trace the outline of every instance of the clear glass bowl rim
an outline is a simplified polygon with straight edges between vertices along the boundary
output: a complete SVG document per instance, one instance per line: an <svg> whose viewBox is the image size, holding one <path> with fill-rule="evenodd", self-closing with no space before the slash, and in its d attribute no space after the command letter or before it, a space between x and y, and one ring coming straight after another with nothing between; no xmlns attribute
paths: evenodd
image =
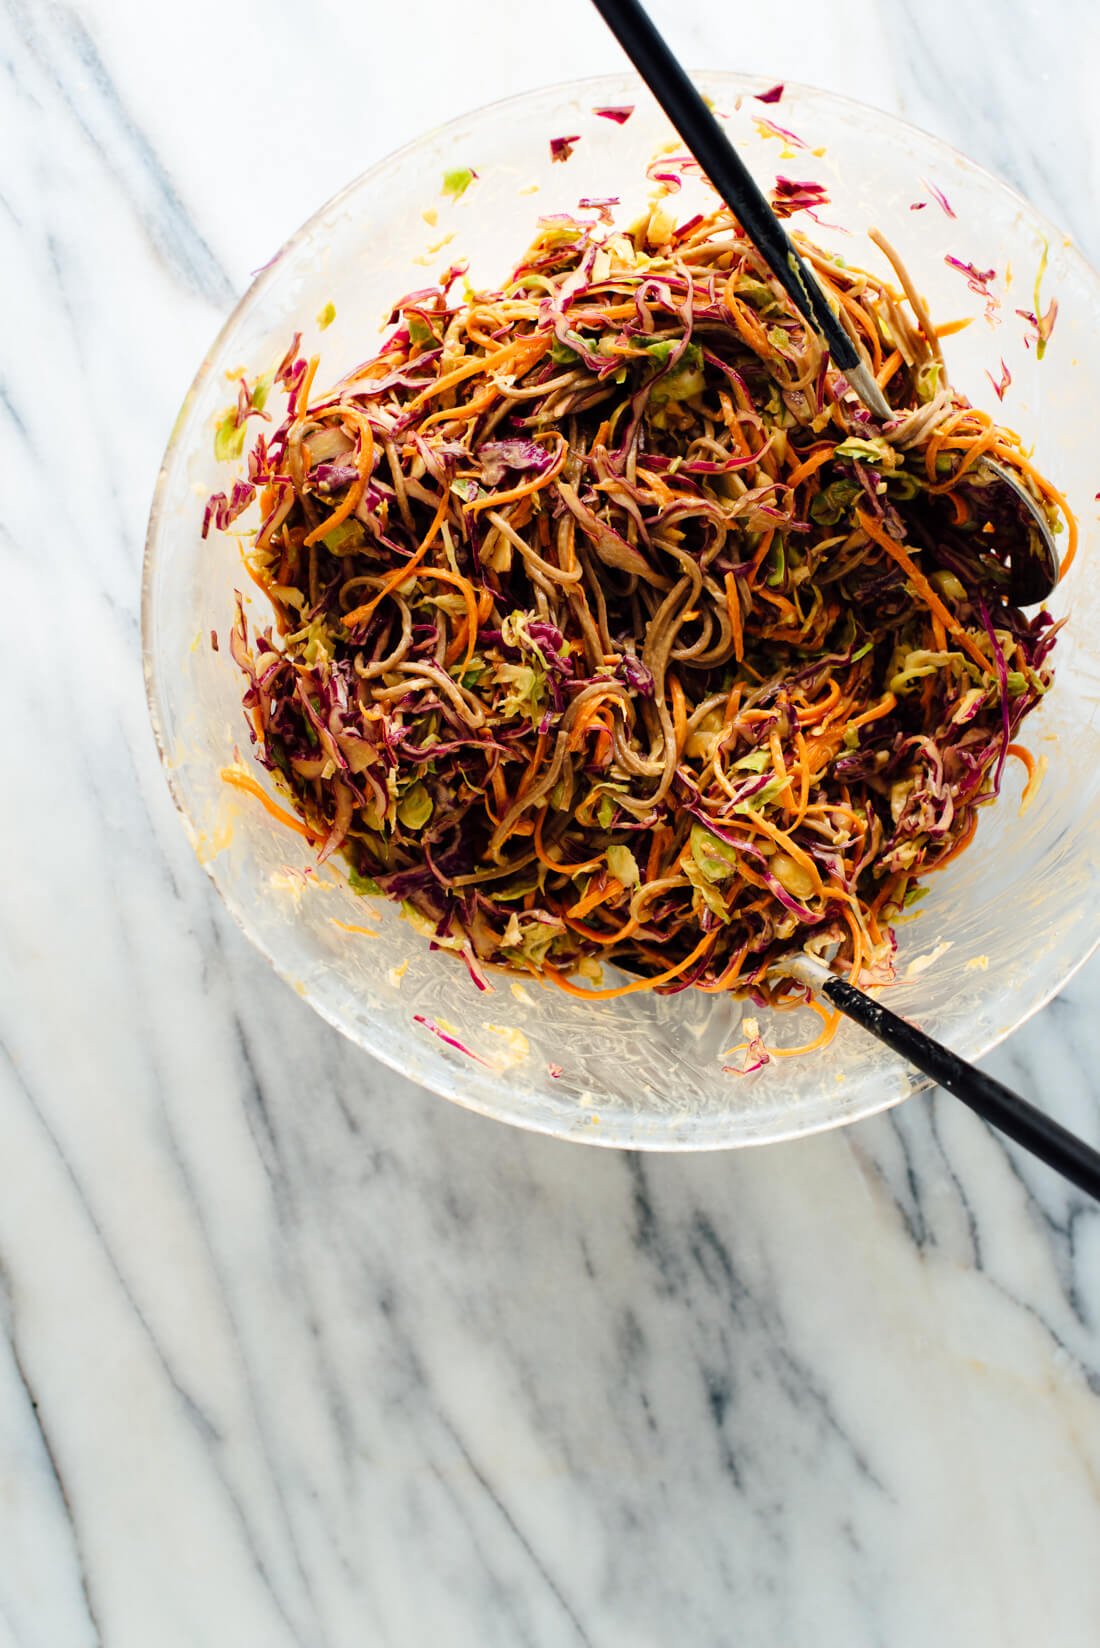
<svg viewBox="0 0 1100 1648"><path fill-rule="evenodd" d="M140 602L143 674L149 716L161 764L176 811L190 835L193 822L169 757L159 703L159 676L152 638L156 558L166 480L178 454L187 412L206 383L223 342L233 333L243 315L259 302L283 263L316 231L331 212L398 161L481 116L559 94L564 99L581 94L606 101L620 96L625 83L634 82L640 95L650 95L639 77L627 69L619 73L585 77L534 87L476 107L424 132L386 155L352 179L316 209L255 275L213 338L181 403L158 471L144 543ZM554 1138L606 1148L678 1153L753 1147L811 1137L880 1114L934 1084L926 1079L901 1083L848 1113L793 1125L762 1138L704 1139L643 1136L627 1141L593 1129L578 1133L534 1116L523 1117L469 1093L445 1072L415 1079L428 1090L475 1113ZM871 118L883 128L915 135L937 146L944 155L1026 213L1050 238L1062 241L1067 259L1100 288L1100 273L1059 226L1001 178L929 129L853 97L787 78L783 88ZM973 1058L982 1059L1047 1006L1100 947L1098 931L1044 993L1014 1020L983 1040ZM307 990L303 997L319 1015L377 1061L408 1079L409 1072L400 1059L377 1047ZM220 886L210 860L202 863L224 906L245 936L289 987L295 983L237 904ZM775 83L771 77L708 69L698 76L727 87L733 97L749 97Z"/></svg>

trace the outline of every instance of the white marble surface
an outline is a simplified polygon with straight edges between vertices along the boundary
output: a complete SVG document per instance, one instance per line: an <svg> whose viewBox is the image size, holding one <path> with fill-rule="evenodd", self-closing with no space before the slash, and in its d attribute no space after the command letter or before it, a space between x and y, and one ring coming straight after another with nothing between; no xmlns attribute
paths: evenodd
<svg viewBox="0 0 1100 1648"><path fill-rule="evenodd" d="M1093 1648L1100 1636L1100 1235L1098 1211L942 1097L817 1141L735 1157L630 1159L512 1133L411 1088L356 1053L271 975L224 917L174 818L145 719L136 612L141 539L154 472L180 396L233 294L322 196L427 123L522 86L617 66L617 53L583 0L543 8L417 0L386 9L335 4L8 0L2 19L0 454L7 777L0 817L0 1648L667 1648L922 1648L931 1641L974 1648ZM687 58L860 93L952 139L1041 201L1097 256L1097 13L1084 5L970 4L788 0L782 9L666 1L654 8ZM990 1064L1094 1139L1100 1136L1095 963Z"/></svg>

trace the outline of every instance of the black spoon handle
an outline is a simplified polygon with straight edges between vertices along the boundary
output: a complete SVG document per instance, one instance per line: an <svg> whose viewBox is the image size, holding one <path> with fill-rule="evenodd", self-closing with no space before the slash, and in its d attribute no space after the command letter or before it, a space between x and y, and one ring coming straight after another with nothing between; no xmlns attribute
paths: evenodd
<svg viewBox="0 0 1100 1648"><path fill-rule="evenodd" d="M940 1043L846 981L832 976L816 988L838 1009L962 1101L983 1118L1095 1198L1100 1199L1100 1153L998 1081L963 1060Z"/></svg>
<svg viewBox="0 0 1100 1648"><path fill-rule="evenodd" d="M773 210L713 114L637 0L594 0L594 4L722 199L733 212L797 308L827 344L834 364L844 373L862 365L855 346L835 316L815 278L794 247Z"/></svg>
<svg viewBox="0 0 1100 1648"><path fill-rule="evenodd" d="M828 345L833 361L867 405L881 416L889 416L888 403L828 303L811 270L800 257L762 192L712 113L637 0L593 0L596 7L722 199L733 212L801 314ZM1094 1197L1100 1200L1100 1154L997 1081L981 1072L842 979L813 976L812 984L838 1008L998 1128ZM802 977L810 958L803 958Z"/></svg>

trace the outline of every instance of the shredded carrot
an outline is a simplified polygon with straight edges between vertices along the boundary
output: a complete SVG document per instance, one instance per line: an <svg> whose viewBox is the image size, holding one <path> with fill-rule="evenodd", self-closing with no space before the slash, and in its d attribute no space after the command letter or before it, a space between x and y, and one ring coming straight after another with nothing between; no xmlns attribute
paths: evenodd
<svg viewBox="0 0 1100 1648"><path fill-rule="evenodd" d="M737 716L742 696L742 688L740 684L735 684L730 690L723 714L723 726L726 730L732 725Z"/></svg>
<svg viewBox="0 0 1100 1648"><path fill-rule="evenodd" d="M319 356L312 356L309 361L305 375L295 395L293 409L295 417L300 417L306 411L314 380L319 363Z"/></svg>
<svg viewBox="0 0 1100 1648"><path fill-rule="evenodd" d="M566 863L553 859L545 850L542 838L543 828L548 808L543 806L536 817L533 838L533 846L539 860L547 867L558 873L569 875L598 869L606 863L603 855L576 863Z"/></svg>
<svg viewBox="0 0 1100 1648"><path fill-rule="evenodd" d="M798 716L799 722L803 727L814 724L828 715L828 713L839 701L841 694L840 688L834 677L828 683L824 698L812 704L807 704L805 710L800 710Z"/></svg>
<svg viewBox="0 0 1100 1648"><path fill-rule="evenodd" d="M753 450L748 441L738 415L728 394L723 389L719 394L719 401L727 430L733 438L742 456L748 458L753 457Z"/></svg>
<svg viewBox="0 0 1100 1648"><path fill-rule="evenodd" d="M1006 753L1013 756L1023 764L1028 775L1028 784L1034 779L1036 768L1034 759L1027 747L1011 742L1007 747Z"/></svg>
<svg viewBox="0 0 1100 1648"><path fill-rule="evenodd" d="M731 275L724 289L723 300L737 330L750 349L764 360L770 358L772 351L765 328L749 305L745 304L736 294L735 277Z"/></svg>
<svg viewBox="0 0 1100 1648"><path fill-rule="evenodd" d="M901 352L895 348L887 358L876 375L876 381L884 390L902 362Z"/></svg>
<svg viewBox="0 0 1100 1648"><path fill-rule="evenodd" d="M1077 520L1064 495L1032 465L1018 453L1004 447L999 442L994 448L994 453L1002 461L1023 470L1039 491L1054 503L1062 513L1067 529L1067 547L1061 558L1060 579L1066 576L1075 558L1079 542L1079 529Z"/></svg>
<svg viewBox="0 0 1100 1648"><path fill-rule="evenodd" d="M568 914L563 914L562 919L569 928L590 941L602 946L618 942L636 933L639 929L639 922L631 918L617 928L604 930L597 929L575 919Z"/></svg>
<svg viewBox="0 0 1100 1648"><path fill-rule="evenodd" d="M852 935L853 945L853 958L848 980L853 983L858 983L862 969L865 952L863 933L856 916L852 909L846 905L843 909L843 915Z"/></svg>
<svg viewBox="0 0 1100 1648"><path fill-rule="evenodd" d="M603 1001L651 989L673 980L695 963L716 941L718 928L711 932L706 933L685 959L654 977L636 980L624 986L604 989L588 990L578 986L548 963L545 974L560 988L568 993L586 1000Z"/></svg>
<svg viewBox="0 0 1100 1648"><path fill-rule="evenodd" d="M486 390L463 406L452 408L443 408L427 416L419 425L420 432L436 423L472 421L493 406L496 401L500 399L500 392L492 383Z"/></svg>
<svg viewBox="0 0 1100 1648"><path fill-rule="evenodd" d="M365 621L381 601L409 577L421 564L437 534L449 507L450 499L448 492L444 492L427 533L415 553L389 577L371 600L343 616L342 620L345 627L350 629Z"/></svg>
<svg viewBox="0 0 1100 1648"><path fill-rule="evenodd" d="M674 833L670 825L659 824L654 830L646 867L645 878L648 883L659 878L665 853L673 838Z"/></svg>
<svg viewBox="0 0 1100 1648"><path fill-rule="evenodd" d="M797 828L805 818L808 807L811 770L807 745L800 728L795 728L795 741L798 758L796 769L799 775L800 789L798 802L791 828Z"/></svg>
<svg viewBox="0 0 1100 1648"><path fill-rule="evenodd" d="M926 871L940 870L960 855L970 843L977 827L978 817L976 810L971 815L961 835L954 845L935 862L925 866Z"/></svg>
<svg viewBox="0 0 1100 1648"><path fill-rule="evenodd" d="M740 663L744 656L744 643L741 604L735 574L727 571L724 582L727 610L730 622L736 662Z"/></svg>
<svg viewBox="0 0 1100 1648"><path fill-rule="evenodd" d="M770 838L786 852L810 877L814 893L819 896L825 893L818 868L814 861L788 834L758 812L746 806L746 811L753 827Z"/></svg>
<svg viewBox="0 0 1100 1648"><path fill-rule="evenodd" d="M793 1047L774 1047L767 1049L772 1056L782 1058L799 1056L816 1051L826 1046L833 1040L843 1015L837 1010L827 1010L811 999L801 1004L807 1006L822 1019L823 1027L820 1033L808 1043Z"/></svg>
<svg viewBox="0 0 1100 1648"><path fill-rule="evenodd" d="M769 745L775 776L780 779L782 804L787 812L794 811L795 804L781 743L777 731L773 730L769 737Z"/></svg>
<svg viewBox="0 0 1100 1648"><path fill-rule="evenodd" d="M930 610L939 616L947 631L951 633L985 674L992 668L989 660L938 596L925 575L919 569L901 544L887 533L872 517L857 508L856 513L860 525L864 532L884 549L900 566L916 592Z"/></svg>
<svg viewBox="0 0 1100 1648"><path fill-rule="evenodd" d="M711 983L698 983L695 987L704 993L717 993L731 990L739 978L748 950L747 942L739 950L717 980Z"/></svg>
<svg viewBox="0 0 1100 1648"><path fill-rule="evenodd" d="M677 501L679 495L666 485L659 476L639 465L637 469L637 478L653 493L661 507L667 507ZM613 480L609 482L598 483L597 490L617 491L621 494L627 490L618 482Z"/></svg>
<svg viewBox="0 0 1100 1648"><path fill-rule="evenodd" d="M476 647L477 627L486 623L492 612L493 598L489 591L483 591L477 601L475 625L471 628L468 612L462 628L456 632L449 644L444 656L444 662L448 667L455 662L465 645L467 650L461 673L464 674L469 665L472 650L469 637L473 636L473 643Z"/></svg>
<svg viewBox="0 0 1100 1648"><path fill-rule="evenodd" d="M224 782L255 797L265 808L271 816L312 843L319 843L324 838L301 820L273 801L253 777L237 768L228 767L221 769L220 776Z"/></svg>
<svg viewBox="0 0 1100 1648"><path fill-rule="evenodd" d="M1021 797L1021 814L1027 810L1042 780L1045 769L1045 757L1036 762L1030 751L1020 744L1010 743L1007 747L1007 754L1011 755L1022 763L1027 773L1027 779Z"/></svg>
<svg viewBox="0 0 1100 1648"><path fill-rule="evenodd" d="M878 913L901 891L901 885L906 879L905 873L901 872L896 875L888 878L872 902L870 908L877 918Z"/></svg>
<svg viewBox="0 0 1100 1648"><path fill-rule="evenodd" d="M499 759L494 765L491 772L490 781L493 792L493 796L498 812L493 821L498 824L508 806L508 792Z"/></svg>
<svg viewBox="0 0 1100 1648"><path fill-rule="evenodd" d="M546 734L540 732L537 736L535 747L516 790L516 799L521 800L529 788L533 779L543 765L549 740Z"/></svg>
<svg viewBox="0 0 1100 1648"><path fill-rule="evenodd" d="M677 757L681 756L686 740L687 722L685 696L678 676L671 674L668 679L673 711L673 726L676 745Z"/></svg>
<svg viewBox="0 0 1100 1648"><path fill-rule="evenodd" d="M786 596L766 588L759 588L756 593L765 601L776 608L780 613L793 619L798 619L800 615L792 600Z"/></svg>
<svg viewBox="0 0 1100 1648"><path fill-rule="evenodd" d="M833 444L829 443L813 452L788 474L785 484L792 489L817 472L823 465L834 457L835 449Z"/></svg>
<svg viewBox="0 0 1100 1648"><path fill-rule="evenodd" d="M602 879L598 874L586 893L579 898L568 910L567 914L578 919L582 918L623 891L622 885L614 876L607 876Z"/></svg>
<svg viewBox="0 0 1100 1648"><path fill-rule="evenodd" d="M891 692L887 692L879 702L857 717L852 718L847 725L857 728L890 714L897 705L896 696Z"/></svg>
<svg viewBox="0 0 1100 1648"><path fill-rule="evenodd" d="M930 439L926 453L925 462L929 483L926 490L932 494L942 494L950 492L961 478L983 456L997 447L995 432L987 429L980 436L968 439L956 440L947 439L938 434ZM936 482L936 459L942 451L962 450L964 454L958 466L948 478L941 482ZM1010 461L1019 462L1019 453L1014 453Z"/></svg>
<svg viewBox="0 0 1100 1648"><path fill-rule="evenodd" d="M595 694L580 707L568 738L568 746L570 750L580 749L586 734L597 717L609 702L619 700L619 693L616 689Z"/></svg>
<svg viewBox="0 0 1100 1648"><path fill-rule="evenodd" d="M818 279L851 321L853 329L863 333L870 346L873 372L877 373L882 363L881 345L877 328L858 304L818 266Z"/></svg>
<svg viewBox="0 0 1100 1648"><path fill-rule="evenodd" d="M750 568L750 581L755 578L761 566L768 556L775 537L775 528L769 528L764 532Z"/></svg>
<svg viewBox="0 0 1100 1648"><path fill-rule="evenodd" d="M552 332L533 336L527 335L499 349L495 353L474 359L444 375L419 393L410 403L410 409L415 409L429 399L480 373L499 370L513 363L520 362L515 371L517 376L530 369L549 349L554 340Z"/></svg>
<svg viewBox="0 0 1100 1648"><path fill-rule="evenodd" d="M311 546L349 518L358 506L365 492L373 467L375 442L370 422L359 408L341 403L338 407L325 409L330 413L337 413L356 424L360 438L357 462L358 478L349 488L344 498L328 519L312 530L304 539L305 547Z"/></svg>
<svg viewBox="0 0 1100 1648"><path fill-rule="evenodd" d="M477 642L478 614L478 597L473 585L461 575L448 569L434 566L420 567L418 575L421 579L432 578L450 585L462 594L466 608L465 628L466 652L460 674L464 674L468 667Z"/></svg>

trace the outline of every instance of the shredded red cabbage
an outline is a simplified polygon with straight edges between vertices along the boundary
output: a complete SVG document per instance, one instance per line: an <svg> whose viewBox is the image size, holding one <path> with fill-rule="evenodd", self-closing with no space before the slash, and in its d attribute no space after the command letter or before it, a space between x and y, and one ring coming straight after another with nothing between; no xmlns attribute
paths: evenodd
<svg viewBox="0 0 1100 1648"><path fill-rule="evenodd" d="M1000 307L1000 301L990 289L990 282L996 278L996 270L990 269L985 271L979 270L973 262L964 262L951 255L946 255L944 261L966 277L969 290L982 297L986 305L986 319L994 320Z"/></svg>
<svg viewBox="0 0 1100 1648"><path fill-rule="evenodd" d="M999 378L995 379L987 368L986 373L999 401L1003 401L1005 393L1012 381L1012 375L1002 356L1000 363L1001 369Z"/></svg>
<svg viewBox="0 0 1100 1648"><path fill-rule="evenodd" d="M597 211L600 222L608 226L613 224L613 216L610 208L620 205L620 197L603 197L599 198L583 197L578 201L579 209Z"/></svg>
<svg viewBox="0 0 1100 1648"><path fill-rule="evenodd" d="M926 179L921 179L932 198L941 209L949 218L956 219L957 215L944 192L937 185Z"/></svg>
<svg viewBox="0 0 1100 1648"><path fill-rule="evenodd" d="M753 121L762 136L778 138L792 147L805 150L809 146L796 134L792 131L779 125L768 118L756 116Z"/></svg>
<svg viewBox="0 0 1100 1648"><path fill-rule="evenodd" d="M808 210L812 213L813 209L828 204L829 197L825 186L815 181L798 181L779 175L776 179L772 197L772 207L777 217L785 218L800 210Z"/></svg>
<svg viewBox="0 0 1100 1648"><path fill-rule="evenodd" d="M433 1020L421 1014L413 1014L413 1022L423 1026L444 1043L486 1067L491 1068L487 1061L468 1048L460 1041L446 1031Z"/></svg>
<svg viewBox="0 0 1100 1648"><path fill-rule="evenodd" d="M552 162L565 162L571 157L575 146L580 140L579 135L554 137L550 141L550 153Z"/></svg>
<svg viewBox="0 0 1100 1648"><path fill-rule="evenodd" d="M1025 337L1025 346L1029 348L1033 342L1037 347L1037 353L1040 359L1052 334L1058 311L1058 300L1052 297L1046 311L1039 315L1032 311L1017 309L1015 313L1028 323L1029 330Z"/></svg>

